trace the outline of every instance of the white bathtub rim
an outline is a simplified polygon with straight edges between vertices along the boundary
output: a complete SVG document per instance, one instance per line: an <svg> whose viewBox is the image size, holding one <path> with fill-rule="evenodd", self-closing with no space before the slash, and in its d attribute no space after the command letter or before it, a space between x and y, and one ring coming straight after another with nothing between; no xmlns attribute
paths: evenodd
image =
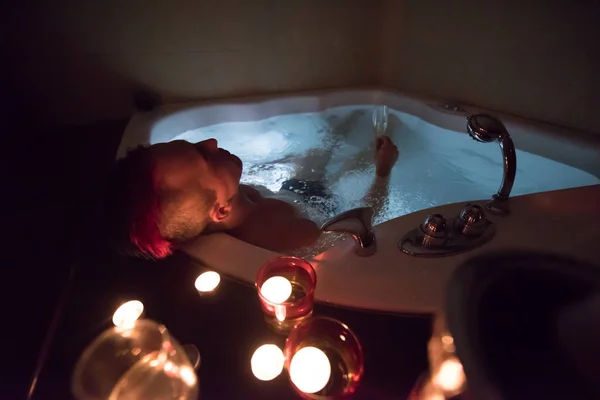
<svg viewBox="0 0 600 400"><path fill-rule="evenodd" d="M597 264L600 260L600 249L592 244L598 233L597 225L584 223L600 215L600 210L586 194L600 189L600 185L591 185L584 187L517 196L512 199L512 215L508 217L487 215L497 226L495 237L488 243L469 251L441 258L411 257L400 251L398 244L405 233L418 226L428 214L437 213L447 216L455 215L468 203L482 203L478 201L452 203L421 210L392 219L374 227L378 242L378 250L372 257L359 257L355 255L353 240L346 239L319 255L308 259L316 267L319 283L315 296L319 302L360 309L392 312L424 314L442 311L445 303L445 285L457 266L471 257L493 251L517 250L570 255L574 255L579 259ZM259 268L268 260L281 254L254 246L222 233L194 238L179 248L188 258L235 280L251 285L254 281ZM557 196L572 206L555 209L558 205ZM314 260L325 260L327 264L319 266ZM571 234L579 228L579 235Z"/></svg>
<svg viewBox="0 0 600 400"><path fill-rule="evenodd" d="M450 113L443 111L439 106L444 102L408 96L398 92L383 89L348 88L279 95L258 96L197 102L169 104L161 106L150 112L139 112L133 115L126 128L117 153L117 158L122 158L129 149L142 145L159 142L168 142L178 135L189 130L224 122L256 121L278 115L317 112L330 108L342 106L377 104L385 104L393 109L413 115L429 123L458 132L465 133L464 114ZM600 136L557 126L528 120L523 118L470 106L463 106L467 114L483 112L498 116L505 124L518 149L547 158L581 170L600 178Z"/></svg>

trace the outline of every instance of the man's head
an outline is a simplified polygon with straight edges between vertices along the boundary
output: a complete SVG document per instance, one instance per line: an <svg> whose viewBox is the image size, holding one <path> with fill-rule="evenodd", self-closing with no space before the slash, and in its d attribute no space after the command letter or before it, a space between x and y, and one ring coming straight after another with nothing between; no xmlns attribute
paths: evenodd
<svg viewBox="0 0 600 400"><path fill-rule="evenodd" d="M108 221L110 238L126 253L161 258L171 253L172 243L183 241L198 235L208 227L224 223L231 214L232 201L238 193L243 162L239 158L218 147L215 138L194 144L184 141L176 141L138 148L130 152L125 158L118 161L112 177L107 204Z"/></svg>

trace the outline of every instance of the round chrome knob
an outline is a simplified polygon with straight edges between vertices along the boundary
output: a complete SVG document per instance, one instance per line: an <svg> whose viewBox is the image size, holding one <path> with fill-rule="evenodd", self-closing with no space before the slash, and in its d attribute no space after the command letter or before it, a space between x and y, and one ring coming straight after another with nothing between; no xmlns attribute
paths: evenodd
<svg viewBox="0 0 600 400"><path fill-rule="evenodd" d="M438 214L432 214L428 215L424 222L421 226L421 230L422 230L424 234L438 238L446 236L446 219L442 215Z"/></svg>
<svg viewBox="0 0 600 400"><path fill-rule="evenodd" d="M460 211L455 223L455 228L467 236L477 236L481 235L487 226L487 220L483 209L480 205L468 204Z"/></svg>
<svg viewBox="0 0 600 400"><path fill-rule="evenodd" d="M428 215L424 222L420 227L423 234L422 246L427 247L431 247L440 246L444 244L446 240L447 231L446 230L446 219L442 215L438 214L432 214Z"/></svg>

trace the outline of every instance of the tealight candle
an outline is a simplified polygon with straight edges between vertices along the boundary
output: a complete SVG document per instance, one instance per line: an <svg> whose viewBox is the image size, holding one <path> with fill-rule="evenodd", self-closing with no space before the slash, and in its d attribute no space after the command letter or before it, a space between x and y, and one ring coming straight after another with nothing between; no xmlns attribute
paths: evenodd
<svg viewBox="0 0 600 400"><path fill-rule="evenodd" d="M279 332L285 332L312 313L314 298L314 290L316 286L316 274L310 263L305 260L294 257L276 257L263 265L259 271L256 281L256 287L267 322L274 329Z"/></svg>
<svg viewBox="0 0 600 400"><path fill-rule="evenodd" d="M113 315L112 321L115 326L121 328L127 329L132 327L137 319L142 315L144 308L143 303L138 300L132 300L122 304L122 305L117 308Z"/></svg>
<svg viewBox="0 0 600 400"><path fill-rule="evenodd" d="M296 325L289 334L286 340L285 351L286 367L290 381L293 387L302 398L313 400L329 398L347 398L353 394L363 375L363 357L362 348L357 338L349 328L341 322L327 317L313 317L304 320Z"/></svg>
<svg viewBox="0 0 600 400"><path fill-rule="evenodd" d="M251 359L251 368L254 375L257 379L264 381L269 381L275 379L282 372L284 364L284 356L282 350L274 344L265 344L256 349Z"/></svg>
<svg viewBox="0 0 600 400"><path fill-rule="evenodd" d="M213 271L206 271L198 276L195 282L195 287L199 292L204 293L211 292L219 285L220 281L220 276L217 272Z"/></svg>
<svg viewBox="0 0 600 400"><path fill-rule="evenodd" d="M276 304L281 304L285 302L291 296L292 292L292 285L289 280L283 277L279 276L275 276L268 279L262 284L261 288L261 292L264 297L269 301Z"/></svg>
<svg viewBox="0 0 600 400"><path fill-rule="evenodd" d="M321 391L328 384L331 374L331 364L326 354L321 350L315 347L309 346L298 350L290 362L289 373L290 379L295 386L302 392L310 394Z"/></svg>
<svg viewBox="0 0 600 400"><path fill-rule="evenodd" d="M460 390L465 383L466 379L463 369L463 367L459 360L455 357L451 357L443 362L433 378L433 383L444 391L447 392L456 392Z"/></svg>

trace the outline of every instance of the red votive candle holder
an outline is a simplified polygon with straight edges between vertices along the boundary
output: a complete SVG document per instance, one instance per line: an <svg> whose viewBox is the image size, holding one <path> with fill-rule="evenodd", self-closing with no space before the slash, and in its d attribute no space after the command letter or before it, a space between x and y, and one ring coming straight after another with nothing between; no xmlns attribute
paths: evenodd
<svg viewBox="0 0 600 400"><path fill-rule="evenodd" d="M281 256L270 260L262 266L257 275L256 286L262 309L269 326L278 332L287 332L297 324L312 314L314 301L314 292L317 281L316 274L311 264L304 259L288 256Z"/></svg>
<svg viewBox="0 0 600 400"><path fill-rule="evenodd" d="M306 399L322 400L327 399L346 399L353 395L363 375L364 369L364 358L361 344L349 327L338 320L326 317L313 317L300 323L293 328L286 339L285 352L285 366L288 372L290 381L293 387L300 396Z"/></svg>

